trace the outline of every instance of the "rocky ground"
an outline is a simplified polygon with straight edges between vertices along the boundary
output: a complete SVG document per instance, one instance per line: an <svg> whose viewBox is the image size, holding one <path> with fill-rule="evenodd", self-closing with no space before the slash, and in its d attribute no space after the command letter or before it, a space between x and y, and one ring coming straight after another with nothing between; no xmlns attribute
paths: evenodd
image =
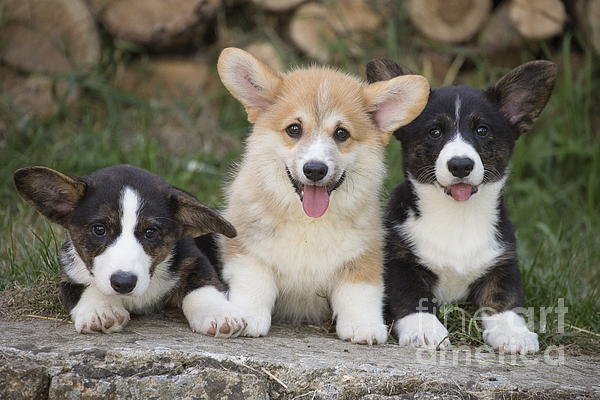
<svg viewBox="0 0 600 400"><path fill-rule="evenodd" d="M214 339L192 333L184 322L161 318L135 318L122 333L107 335L77 335L71 324L58 321L34 320L15 322L0 321L0 399L153 399L162 398L175 399L210 398L233 399L399 399L470 398L519 399L540 398L557 399L580 398L600 398L600 357L561 355L560 351L550 350L535 356L509 358L465 348L431 353L402 348L394 344L371 347L348 344L314 327L275 326L267 338Z"/></svg>

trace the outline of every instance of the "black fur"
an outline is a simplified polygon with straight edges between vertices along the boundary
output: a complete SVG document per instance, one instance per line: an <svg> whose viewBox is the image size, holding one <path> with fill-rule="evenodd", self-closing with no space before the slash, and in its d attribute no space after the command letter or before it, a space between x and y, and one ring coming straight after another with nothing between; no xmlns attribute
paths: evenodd
<svg viewBox="0 0 600 400"><path fill-rule="evenodd" d="M181 303L186 294L205 285L211 285L222 291L224 287L208 258L199 250L191 236L201 235L208 232L219 232L230 237L236 236L235 229L216 212L200 204L192 195L170 185L156 175L142 169L126 165L120 165L99 170L86 177L71 177L44 167L29 167L18 170L15 174L15 183L20 194L42 214L66 228L69 235L61 250L61 265L63 269L63 279L59 286L61 299L66 309L70 311L76 306L87 286L74 281L69 273L76 260L75 252L91 273L94 258L100 254L118 238L121 232L119 204L122 190L126 186L133 188L143 200L143 205L138 211L138 218L134 234L153 261L151 277L155 267L171 254L172 258L169 268L173 281L177 283L173 290L163 298L148 302L148 309L137 311L148 312L166 305L181 307ZM93 226L100 223L106 228L106 234L100 238L92 233ZM145 238L144 234L149 227L157 230L159 235L152 239Z"/></svg>
<svg viewBox="0 0 600 400"><path fill-rule="evenodd" d="M431 171L442 148L458 131L466 142L470 143L480 156L485 170L483 184L495 182L505 177L515 142L520 134L528 130L542 110L551 94L556 76L556 65L545 61L537 61L519 66L485 91L464 86L440 88L432 91L427 105L421 115L408 125L395 132L395 136L402 144L404 174L423 184L437 185L436 177ZM414 184L407 178L392 191L385 215L385 225L387 233L385 253L386 315L391 320L397 320L417 311L434 312L434 290L439 281L438 276L417 258L407 238L396 229L407 220L410 212L417 218L421 216ZM470 283L466 300L478 308L492 309L499 313L524 304L516 253L516 241L514 231L501 195L497 203L499 217L495 227L497 237L503 248L502 253L481 277ZM367 64L367 75L370 82L387 79L411 72L393 61L378 59ZM455 122L455 100L458 94L461 100L461 119ZM482 125L490 129L485 137L477 136L477 128ZM429 134L433 128L441 130L441 136L436 138Z"/></svg>
<svg viewBox="0 0 600 400"><path fill-rule="evenodd" d="M64 280L59 283L59 293L61 301L64 306L66 310L70 312L77 304L86 287L85 285L79 284L69 281Z"/></svg>

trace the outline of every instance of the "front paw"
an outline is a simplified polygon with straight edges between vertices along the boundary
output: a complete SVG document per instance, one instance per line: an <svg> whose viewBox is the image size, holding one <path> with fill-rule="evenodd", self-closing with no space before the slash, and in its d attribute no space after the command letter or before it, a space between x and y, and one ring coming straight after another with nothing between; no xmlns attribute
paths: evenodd
<svg viewBox="0 0 600 400"><path fill-rule="evenodd" d="M394 331L397 337L400 346L410 346L434 349L439 348L445 348L449 346L450 342L448 338L448 332L446 328L438 319L435 315L428 313L413 313L398 320L394 325Z"/></svg>
<svg viewBox="0 0 600 400"><path fill-rule="evenodd" d="M499 313L493 314L482 313L482 321L484 328L483 337L485 342L495 350L500 352L514 354L518 353L523 354L539 352L539 344L537 334L529 330L523 317L511 310Z"/></svg>
<svg viewBox="0 0 600 400"><path fill-rule="evenodd" d="M72 310L71 315L75 328L78 333L93 333L98 332L111 333L119 331L129 322L130 318L129 312L123 307L118 305L102 304L95 305L85 304L79 304Z"/></svg>
<svg viewBox="0 0 600 400"><path fill-rule="evenodd" d="M370 323L372 324L358 322L352 323L337 322L336 329L338 337L343 340L358 344L368 345L381 344L385 343L387 339L388 333L386 325L377 323Z"/></svg>
<svg viewBox="0 0 600 400"><path fill-rule="evenodd" d="M484 341L495 350L503 353L516 354L518 353L524 355L530 353L535 353L539 351L538 335L537 334L526 329L522 329L514 330L509 327L503 330L499 329L489 330L484 330L483 335Z"/></svg>
<svg viewBox="0 0 600 400"><path fill-rule="evenodd" d="M246 326L246 322L243 317L241 312L233 306L229 305L205 311L197 311L187 318L192 331L215 337L236 337L243 333Z"/></svg>
<svg viewBox="0 0 600 400"><path fill-rule="evenodd" d="M243 335L249 337L255 337L266 336L270 330L271 322L271 315L270 311L254 311L252 312L246 312L244 318L247 324L245 329Z"/></svg>

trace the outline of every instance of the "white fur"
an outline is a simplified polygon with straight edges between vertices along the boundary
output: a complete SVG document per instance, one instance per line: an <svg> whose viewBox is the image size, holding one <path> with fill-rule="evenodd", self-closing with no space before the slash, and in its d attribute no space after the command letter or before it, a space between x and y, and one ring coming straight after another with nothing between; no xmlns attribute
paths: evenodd
<svg viewBox="0 0 600 400"><path fill-rule="evenodd" d="M146 291L138 296L121 295L122 302L128 310L137 313L143 313L151 311L155 308L160 305L162 301L169 292L175 288L179 281L179 275L170 273L169 268L172 262L172 255L169 255L164 261L158 264L155 268Z"/></svg>
<svg viewBox="0 0 600 400"><path fill-rule="evenodd" d="M317 88L305 92L305 87L295 88L303 99L294 101L293 110L283 118L270 112L289 101L284 95L296 85L305 85L295 81L294 72L275 78L282 91L272 98L274 106L268 109L249 97L242 99L254 124L238 174L228 189L228 205L225 217L236 226L239 235L234 239L223 239L223 275L229 286L229 300L244 311L248 325L245 331L246 336L267 335L273 314L275 318L296 322L321 322L332 315L329 305L340 282L352 275L345 270L358 258L373 254L373 262L380 263L382 239L379 196L385 171L383 160L384 131L390 132L413 119L426 103L427 83L425 79L410 77L399 77L392 81L365 86L340 74L331 79L332 71L316 69L311 75L320 80ZM382 340L381 307L381 288L345 295L343 291L336 295L339 315L345 338L364 338L364 342ZM325 162L329 170L322 184L333 184L346 171L346 179L330 196L329 206L323 217L311 218L304 213L300 199L287 176L286 167L297 181L308 183L301 168L311 159ZM238 59L243 58L257 70L261 68L254 59L239 50L224 50L219 61L219 73L225 85L236 96L246 88L231 76L233 68L240 71ZM372 130L361 134L370 135L352 145L346 152L332 137L337 125L344 121L356 121L356 128ZM284 127L299 120L303 122L304 134L294 143L285 136ZM377 322L351 312L340 304L344 300L349 300L363 310L375 310ZM363 124L353 113L369 112L381 129ZM374 274L365 281L376 282L381 278L381 265L361 266ZM333 83L348 85L348 104L340 95ZM366 322L368 330L348 334L347 327L353 329ZM259 83L264 75L256 73L252 80Z"/></svg>
<svg viewBox="0 0 600 400"><path fill-rule="evenodd" d="M193 331L205 334L209 334L209 330L213 328L216 337L234 337L239 335L245 327L245 323L240 310L228 301L224 293L211 286L206 286L194 290L185 296L182 303L182 309ZM228 326L227 332L220 332L224 326Z"/></svg>
<svg viewBox="0 0 600 400"><path fill-rule="evenodd" d="M126 325L130 318L129 313L123 306L120 298L116 296L107 296L102 293L93 285L86 288L83 292L80 299L77 304L71 311L71 317L77 332L82 333L90 333L99 332L110 333L120 331Z"/></svg>
<svg viewBox="0 0 600 400"><path fill-rule="evenodd" d="M329 208L322 217L315 219L305 215L302 205L285 172L285 165L298 172L305 152L299 145L289 149L282 141L276 140L280 133L266 132L250 136L246 153L237 177L228 190L230 203L224 216L240 227L240 218L251 222L251 229L238 229L237 241L247 243L248 253L224 262L224 276L230 287L230 297L239 307L256 302L249 281L256 282L255 289L261 297L263 292L268 293L269 301L255 308L273 307L276 298L275 314L285 319L295 321L306 320L316 322L325 318L330 311L327 299L337 278L336 274L345 264L366 251L366 231L373 239L381 233L374 230L380 214L377 198L385 172L381 150L356 145L354 151L343 154L337 151L332 170L347 171L347 178L339 188L331 193ZM345 119L341 112L327 117L319 131L332 133L338 121ZM249 198L249 182L259 182L269 197ZM302 118L311 111L308 104L307 109L297 114ZM257 332L262 332L267 324L266 317ZM334 142L332 137L322 137L320 141ZM248 319L247 333L252 331L252 321ZM236 215L237 210L243 210L243 215ZM253 280L252 273L260 277ZM236 280L235 275L244 276Z"/></svg>
<svg viewBox="0 0 600 400"><path fill-rule="evenodd" d="M483 337L486 343L495 350L508 353L518 353L523 354L539 352L539 344L537 334L529 330L525 322L524 318L513 311L505 311L505 312L489 315L491 314L482 313L482 323L484 328Z"/></svg>
<svg viewBox="0 0 600 400"><path fill-rule="evenodd" d="M406 316L395 322L393 329L398 339L399 345L404 346L410 346L430 348L434 349L438 347L445 348L449 346L450 342L448 338L448 331L445 326L441 323L435 315L430 313L417 312Z"/></svg>
<svg viewBox="0 0 600 400"><path fill-rule="evenodd" d="M271 324L271 313L275 303L278 293L278 289L272 273L264 268L259 261L253 260L251 254L237 257L227 264L227 268L224 269L224 279L229 282L230 287L229 298L232 304L243 311L247 325L244 334L252 337L265 336L269 331Z"/></svg>
<svg viewBox="0 0 600 400"><path fill-rule="evenodd" d="M473 169L468 176L463 179L474 186L480 185L483 180L484 174L484 168L481 158L473 146L462 138L461 134L457 132L457 135L450 141L446 143L440 152L436 161L435 170L436 178L439 184L446 187L458 182L460 180L451 174L447 164L449 160L455 157L463 158L469 158L474 161L474 165Z"/></svg>
<svg viewBox="0 0 600 400"><path fill-rule="evenodd" d="M126 186L122 192L120 201L121 219L121 233L118 238L99 255L94 258L92 270L95 282L101 292L107 295L117 294L111 286L110 279L111 275L117 271L129 272L137 276L137 283L130 295L135 296L141 296L147 289L150 282L150 268L152 264L152 260L134 234L138 218L138 211L142 205L141 199L135 190Z"/></svg>
<svg viewBox="0 0 600 400"><path fill-rule="evenodd" d="M455 101L455 125L457 132L459 132L460 126L460 120L461 102L460 95L457 94Z"/></svg>
<svg viewBox="0 0 600 400"><path fill-rule="evenodd" d="M137 313L145 313L153 310L178 283L178 275L169 273L169 267L172 262L172 255L169 255L166 259L157 265L152 276L147 290L141 295L136 297L125 295L111 294L107 296L118 297L125 308L130 311ZM64 272L76 283L95 286L95 282L93 277L72 245L71 244L66 253L68 257L69 262L64 261Z"/></svg>
<svg viewBox="0 0 600 400"><path fill-rule="evenodd" d="M401 236L408 238L419 261L438 276L438 281L433 293L437 299L446 302L464 299L468 292L469 284L482 275L494 264L504 251L503 246L498 240L495 226L499 218L497 206L505 179L497 182L483 185L479 188L479 192L463 203L455 201L438 186L419 183L411 178L417 194L420 215L418 218L412 212L403 224L395 226Z"/></svg>
<svg viewBox="0 0 600 400"><path fill-rule="evenodd" d="M325 215L317 220L305 216L301 209L278 221L272 220L270 216L264 215L257 223L257 230L253 233L257 239L252 240L252 254L241 255L226 263L224 267L224 277L230 286L230 298L239 305L257 303L257 296L266 300L259 302L260 308L268 306L272 309L276 297L275 314L283 319L299 322L305 320L318 323L328 316L329 308L327 298L337 280L337 274L345 263L359 256L364 251L363 228L366 224L363 216L357 216L355 226L350 226L344 221L340 221L328 210Z"/></svg>
<svg viewBox="0 0 600 400"><path fill-rule="evenodd" d="M384 322L382 314L383 306L382 302L384 289L382 285L372 285L361 283L355 283L341 282L333 291L331 295L331 303L334 315L337 320L336 325L336 330L339 338L355 343L378 344L386 343L387 338L387 328Z"/></svg>
<svg viewBox="0 0 600 400"><path fill-rule="evenodd" d="M303 168L306 163L310 161L316 161L323 162L328 168L327 174L322 178L321 182L327 183L334 178L336 163L335 164L337 150L332 139L328 138L326 133L314 134L309 141L301 145L297 146L297 155L295 162L295 177L304 184L312 185L314 182L308 179L303 172Z"/></svg>
<svg viewBox="0 0 600 400"><path fill-rule="evenodd" d="M229 189L230 204L225 216L237 226L249 224L251 228L239 229L236 240L243 244L248 252L224 260L224 278L229 284L231 302L247 311L245 336L267 335L271 321L271 311L279 319L296 322L303 321L320 322L331 315L328 299L335 283L340 279L338 274L345 264L364 253L370 244L364 241L365 236L374 239L380 236L378 193L385 174L381 152L355 145L356 151L336 155L335 170L347 170L347 178L339 188L331 193L329 208L323 216L316 219L306 216L302 209L302 205L285 172L285 166L297 166L300 152L295 148L289 149L267 134L268 142L263 135L252 135L238 175ZM269 196L249 199L252 192L248 187L248 182L258 182Z"/></svg>
<svg viewBox="0 0 600 400"><path fill-rule="evenodd" d="M91 284L93 282L94 278L85 264L78 254L69 237L68 242L68 248L61 255L61 263L63 266L64 271L75 283L87 285Z"/></svg>

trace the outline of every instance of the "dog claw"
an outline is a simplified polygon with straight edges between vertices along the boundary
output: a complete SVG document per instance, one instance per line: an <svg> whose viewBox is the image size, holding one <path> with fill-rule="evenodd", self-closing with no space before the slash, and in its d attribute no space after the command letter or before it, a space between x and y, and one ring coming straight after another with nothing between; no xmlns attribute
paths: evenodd
<svg viewBox="0 0 600 400"><path fill-rule="evenodd" d="M215 322L212 322L210 326L207 331L208 334L212 336L216 335L217 330L217 326Z"/></svg>
<svg viewBox="0 0 600 400"><path fill-rule="evenodd" d="M220 327L219 332L223 334L227 334L230 333L231 329L229 324L227 323L229 322L226 322Z"/></svg>

